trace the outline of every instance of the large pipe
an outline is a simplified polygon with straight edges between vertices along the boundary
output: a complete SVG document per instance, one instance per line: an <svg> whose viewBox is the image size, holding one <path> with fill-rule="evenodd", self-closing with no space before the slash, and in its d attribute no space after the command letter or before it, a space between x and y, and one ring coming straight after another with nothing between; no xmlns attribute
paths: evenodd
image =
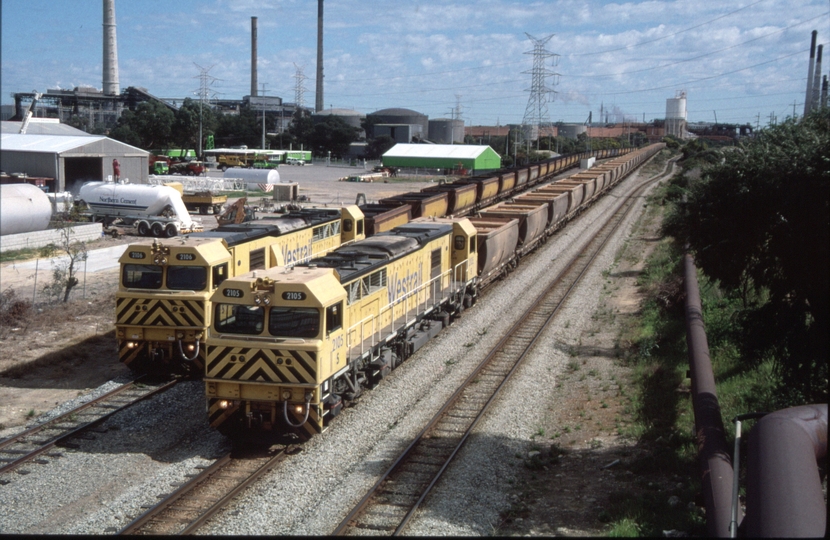
<svg viewBox="0 0 830 540"><path fill-rule="evenodd" d="M731 518L731 497L733 478L732 462L725 436L721 413L716 393L716 388L702 315L702 306L694 263L690 254L684 256L684 281L686 296L685 315L688 353L689 357L695 427L698 444L698 456L706 515L707 533L713 537L730 537L729 527ZM739 509L737 522L742 521Z"/></svg>
<svg viewBox="0 0 830 540"><path fill-rule="evenodd" d="M812 33L808 71L804 112L805 117L811 110L812 100L812 84L814 76L814 66L816 46L817 36L817 31L813 29Z"/></svg>
<svg viewBox="0 0 830 540"><path fill-rule="evenodd" d="M814 73L814 77L812 87L812 93L811 110L818 110L821 106L820 102L821 84L821 70L823 45L818 45Z"/></svg>
<svg viewBox="0 0 830 540"><path fill-rule="evenodd" d="M251 87L250 96L255 97L258 95L257 90L258 86L257 81L257 17L253 16L251 18Z"/></svg>
<svg viewBox="0 0 830 540"><path fill-rule="evenodd" d="M118 95L120 91L118 67L117 48L115 16L115 0L103 0L103 93L106 95Z"/></svg>
<svg viewBox="0 0 830 540"><path fill-rule="evenodd" d="M826 537L826 510L817 460L823 460L827 452L828 404L821 404L789 408L769 414L759 420L749 436L748 447L745 532L747 537Z"/></svg>
<svg viewBox="0 0 830 540"><path fill-rule="evenodd" d="M318 0L318 17L317 40L317 60L316 83L316 90L315 111L319 112L323 110L323 52L323 0Z"/></svg>

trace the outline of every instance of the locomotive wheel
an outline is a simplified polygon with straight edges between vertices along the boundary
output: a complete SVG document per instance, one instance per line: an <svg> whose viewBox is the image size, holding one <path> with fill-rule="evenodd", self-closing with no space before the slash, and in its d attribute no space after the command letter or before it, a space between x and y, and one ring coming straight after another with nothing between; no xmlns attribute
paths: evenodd
<svg viewBox="0 0 830 540"><path fill-rule="evenodd" d="M138 223L137 231L140 237L141 236L148 236L149 231L150 233L150 228L147 222L142 221Z"/></svg>

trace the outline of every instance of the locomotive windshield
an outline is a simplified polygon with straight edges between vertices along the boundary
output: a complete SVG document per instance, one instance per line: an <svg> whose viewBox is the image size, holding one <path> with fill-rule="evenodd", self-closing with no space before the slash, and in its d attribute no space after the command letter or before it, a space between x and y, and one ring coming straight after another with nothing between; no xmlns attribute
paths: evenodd
<svg viewBox="0 0 830 540"><path fill-rule="evenodd" d="M274 336L287 337L313 338L318 336L320 329L320 314L318 308L310 308L296 307L292 308L282 307L272 307L269 314L269 333Z"/></svg>
<svg viewBox="0 0 830 540"><path fill-rule="evenodd" d="M123 286L128 288L149 289L157 289L161 288L162 282L162 267L154 265L124 264L122 272L122 280Z"/></svg>
<svg viewBox="0 0 830 540"><path fill-rule="evenodd" d="M186 290L199 291L204 290L207 284L207 272L204 267L192 266L169 266L167 273L167 287L172 290Z"/></svg>
<svg viewBox="0 0 830 540"><path fill-rule="evenodd" d="M232 334L243 334L252 335L261 333L264 326L264 317L265 313L263 307L248 306L233 304L218 304L215 309L214 326L217 332Z"/></svg>

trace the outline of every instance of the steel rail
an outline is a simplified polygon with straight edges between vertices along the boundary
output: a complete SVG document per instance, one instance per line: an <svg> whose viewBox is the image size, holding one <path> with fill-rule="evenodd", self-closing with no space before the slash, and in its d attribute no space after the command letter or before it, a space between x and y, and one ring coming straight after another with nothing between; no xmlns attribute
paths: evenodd
<svg viewBox="0 0 830 540"><path fill-rule="evenodd" d="M230 453L222 457L125 526L117 535L159 534L169 534L184 535L192 534L218 512L226 506L240 493L272 469L288 455L289 446L280 450L276 454L244 458L236 458ZM219 494L210 494L211 490L217 489L216 485L229 481L233 484L231 489L218 488Z"/></svg>
<svg viewBox="0 0 830 540"><path fill-rule="evenodd" d="M146 393L87 422L79 424L63 433L45 441L34 443L39 446L32 450L21 450L20 457L0 467L0 473L8 472L46 452L61 443L77 435L82 432L100 424L117 413L142 401L152 396L170 389L177 384L179 380L172 380ZM136 380L122 386L41 425L16 435L0 443L0 453L13 453L8 447L14 443L25 443L27 437L53 427L72 416L92 407L99 406L107 401L119 396L129 390L136 388Z"/></svg>
<svg viewBox="0 0 830 540"><path fill-rule="evenodd" d="M419 497L399 523L392 534L399 535L466 441L472 431L486 412L501 390L517 369L559 310L613 234L634 206L634 201L648 186L662 178L668 173L664 172L644 182L622 201L613 214L600 229L571 260L549 288L538 296L533 303L492 349L487 356L453 394L425 427L331 534L340 536L351 527L357 527L354 520L366 511L377 494L394 473L401 469L427 437L449 413L451 409L482 372L494 364L495 359L522 330L526 330L527 323L550 298L560 294L561 298L553 302L553 307L534 331L527 344L523 345L518 357L512 360L512 366L470 423L429 483L421 492ZM568 278L573 280L564 292L555 289Z"/></svg>

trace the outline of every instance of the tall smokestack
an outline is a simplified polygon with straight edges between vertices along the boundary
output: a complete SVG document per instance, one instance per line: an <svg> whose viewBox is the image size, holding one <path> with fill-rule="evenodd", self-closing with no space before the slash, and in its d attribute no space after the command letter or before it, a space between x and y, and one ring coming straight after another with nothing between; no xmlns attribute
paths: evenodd
<svg viewBox="0 0 830 540"><path fill-rule="evenodd" d="M258 95L257 90L257 17L251 17L251 91L250 95L255 97Z"/></svg>
<svg viewBox="0 0 830 540"><path fill-rule="evenodd" d="M317 43L317 61L316 84L316 97L315 108L316 112L323 110L323 36L323 0L318 0L318 20Z"/></svg>
<svg viewBox="0 0 830 540"><path fill-rule="evenodd" d="M810 53L810 58L809 62L804 111L805 116L811 111L812 101L812 86L814 75L814 66L817 35L817 31L813 29L812 34Z"/></svg>
<svg viewBox="0 0 830 540"><path fill-rule="evenodd" d="M114 0L103 0L103 93L106 95L116 95L120 94L117 51L115 12Z"/></svg>
<svg viewBox="0 0 830 540"><path fill-rule="evenodd" d="M828 79L827 75L824 75L823 78L821 93L820 100L820 107L824 108L828 106Z"/></svg>
<svg viewBox="0 0 830 540"><path fill-rule="evenodd" d="M821 106L820 102L821 84L821 69L823 45L818 45L812 88L811 110L818 110Z"/></svg>

